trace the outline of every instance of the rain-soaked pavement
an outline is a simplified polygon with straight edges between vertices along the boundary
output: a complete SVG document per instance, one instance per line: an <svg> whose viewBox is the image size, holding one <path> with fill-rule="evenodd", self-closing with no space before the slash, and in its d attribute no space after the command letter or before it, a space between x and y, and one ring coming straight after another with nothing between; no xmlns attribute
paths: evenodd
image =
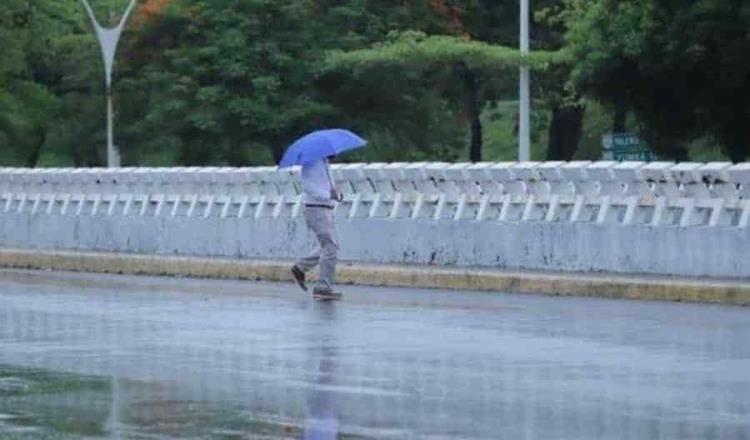
<svg viewBox="0 0 750 440"><path fill-rule="evenodd" d="M263 283L0 271L0 438L144 438L443 439L750 439L750 309L706 305L346 287L344 302L315 303L291 285Z"/></svg>

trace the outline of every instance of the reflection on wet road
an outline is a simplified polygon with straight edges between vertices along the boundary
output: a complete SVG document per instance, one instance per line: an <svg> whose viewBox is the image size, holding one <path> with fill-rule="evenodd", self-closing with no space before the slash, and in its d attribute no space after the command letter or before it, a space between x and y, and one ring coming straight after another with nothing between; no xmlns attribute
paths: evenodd
<svg viewBox="0 0 750 440"><path fill-rule="evenodd" d="M750 439L750 309L704 305L349 287L341 303L314 303L291 285L6 271L0 273L0 438L240 438L342 439L357 438L428 439Z"/></svg>

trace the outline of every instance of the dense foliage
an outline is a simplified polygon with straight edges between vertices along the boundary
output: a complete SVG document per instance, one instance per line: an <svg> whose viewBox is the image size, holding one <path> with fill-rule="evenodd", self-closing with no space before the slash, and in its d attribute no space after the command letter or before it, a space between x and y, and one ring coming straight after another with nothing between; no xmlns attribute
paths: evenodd
<svg viewBox="0 0 750 440"><path fill-rule="evenodd" d="M728 157L738 162L750 156L750 35L750 0L534 0L533 53L525 58L518 53L518 0L491 0L284 0L141 0L120 44L115 73L116 138L125 165L241 165L274 163L294 138L319 127L344 126L358 131L371 141L371 146L350 160L513 160L517 133L517 66L526 62L533 68L533 133L535 159L597 158L599 137L614 130L639 132L662 157L683 160ZM2 0L0 12L0 165L103 165L105 156L103 75L98 45L79 0ZM126 0L90 0L103 22L116 20Z"/></svg>
<svg viewBox="0 0 750 440"><path fill-rule="evenodd" d="M632 110L638 118L640 131L649 139L654 148L667 157L687 159L687 143L695 137L708 136L721 145L729 157L736 161L745 160L750 153L750 69L750 0L597 0L566 0L564 16L568 31L568 45L573 52L575 61L572 77L577 87L599 100L612 104L621 116Z"/></svg>

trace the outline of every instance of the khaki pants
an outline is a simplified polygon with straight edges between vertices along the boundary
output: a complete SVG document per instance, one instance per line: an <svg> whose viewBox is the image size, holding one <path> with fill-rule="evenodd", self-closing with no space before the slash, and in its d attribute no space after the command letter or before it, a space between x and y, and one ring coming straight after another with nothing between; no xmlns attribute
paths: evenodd
<svg viewBox="0 0 750 440"><path fill-rule="evenodd" d="M337 243L334 220L334 213L333 209L305 206L303 212L305 221L308 228L315 234L317 241L314 252L309 256L301 259L295 264L304 272L307 272L319 264L320 266L320 273L317 288L326 290L331 289L335 281L335 269L337 261L337 255L339 247Z"/></svg>

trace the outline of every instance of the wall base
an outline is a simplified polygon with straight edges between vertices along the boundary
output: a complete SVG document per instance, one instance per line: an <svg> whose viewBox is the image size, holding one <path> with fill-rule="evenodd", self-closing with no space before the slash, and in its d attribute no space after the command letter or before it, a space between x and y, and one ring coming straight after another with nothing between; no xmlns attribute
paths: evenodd
<svg viewBox="0 0 750 440"><path fill-rule="evenodd" d="M546 272L519 272L471 268L451 268L432 266L359 264L355 263L340 263L337 277L341 284L354 284L378 286L446 289L514 293L528 293L561 296L589 296L594 297L714 303L745 306L750 305L750 283L744 280L702 280L698 279L592 274L573 274ZM274 281L291 281L288 261L257 260L92 252L0 249L0 267L11 268L164 276L176 276Z"/></svg>

